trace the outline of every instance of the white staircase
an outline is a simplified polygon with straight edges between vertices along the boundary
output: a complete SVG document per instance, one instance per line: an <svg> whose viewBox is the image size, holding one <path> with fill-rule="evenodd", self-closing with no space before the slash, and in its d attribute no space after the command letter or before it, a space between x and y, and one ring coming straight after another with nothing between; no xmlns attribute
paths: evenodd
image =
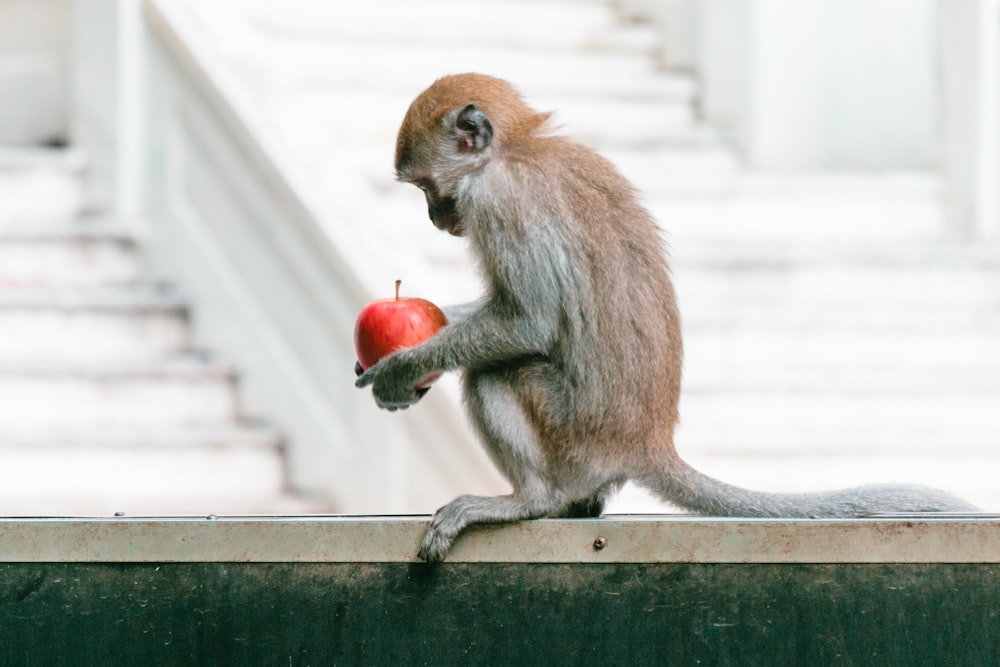
<svg viewBox="0 0 1000 667"><path fill-rule="evenodd" d="M636 185L664 228L674 262L686 335L686 378L677 448L694 464L728 481L760 489L807 490L878 481L913 481L949 488L990 509L1000 509L1000 491L994 482L1000 449L1000 249L950 233L944 219L942 183L936 174L759 174L746 171L718 133L698 120L698 81L688 73L662 71L655 64L656 37L648 25L620 22L611 2L596 0L461 0L275 3L228 0L169 2L169 14L184 15L202 50L223 64L253 122L311 192L310 203L329 203L329 217L319 221L332 241L373 269L364 278L371 293L387 293L394 279L402 276L411 292L444 303L477 297L479 287L462 242L432 230L420 192L392 181L395 132L411 99L445 72L482 71L517 83L535 107L556 110L555 123L611 158ZM657 507L629 489L614 510ZM410 452L414 460L433 465L434 456Z"/></svg>
<svg viewBox="0 0 1000 667"><path fill-rule="evenodd" d="M273 512L305 507L286 491L281 435L266 425L252 423L241 414L235 369L193 347L186 303L166 286L144 282L139 243L133 231L117 221L80 214L81 160L72 153L41 150L0 150L0 515L159 514Z"/></svg>
<svg viewBox="0 0 1000 667"><path fill-rule="evenodd" d="M994 474L1000 462L1000 249L995 244L977 243L946 231L939 184L925 176L744 177L732 196L710 201L656 201L652 204L667 228L673 227L677 277L686 332L686 379L678 446L696 465L724 479L753 487L804 490L882 481L912 481L949 488L990 510L1000 508Z"/></svg>
<svg viewBox="0 0 1000 667"><path fill-rule="evenodd" d="M1000 248L960 237L946 229L941 182L936 174L758 174L747 172L719 136L697 120L697 82L688 74L658 70L654 63L655 39L649 26L619 23L609 2L567 0L413 3L391 0L358 3L241 3L186 3L271 131L317 187L363 225L330 223L330 235L387 265L408 268L413 291L441 303L474 297L479 289L461 243L436 232L426 221L419 191L393 183L391 165L396 128L413 96L441 74L477 70L515 81L537 108L556 110L556 122L615 161L639 189L666 232L674 262L686 335L686 379L678 447L695 465L728 481L767 490L808 490L879 481L911 481L949 488L988 508L1000 509L1000 491L994 481L1000 454ZM613 509L653 509L658 506L629 488Z"/></svg>

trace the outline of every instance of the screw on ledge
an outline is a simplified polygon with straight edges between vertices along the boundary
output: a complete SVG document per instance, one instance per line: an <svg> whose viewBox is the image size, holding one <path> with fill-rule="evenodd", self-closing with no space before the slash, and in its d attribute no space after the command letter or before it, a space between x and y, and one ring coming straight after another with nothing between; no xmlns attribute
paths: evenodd
<svg viewBox="0 0 1000 667"><path fill-rule="evenodd" d="M593 541L593 546L594 550L601 550L605 548L608 544L608 540L604 537L598 537Z"/></svg>

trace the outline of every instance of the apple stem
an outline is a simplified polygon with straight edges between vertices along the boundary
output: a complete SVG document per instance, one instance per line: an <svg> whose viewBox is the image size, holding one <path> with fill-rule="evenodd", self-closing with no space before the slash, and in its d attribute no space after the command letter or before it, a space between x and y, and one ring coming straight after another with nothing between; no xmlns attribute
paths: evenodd
<svg viewBox="0 0 1000 667"><path fill-rule="evenodd" d="M399 292L401 283L401 279L396 279L395 282L395 300L398 301L400 297L399 296Z"/></svg>

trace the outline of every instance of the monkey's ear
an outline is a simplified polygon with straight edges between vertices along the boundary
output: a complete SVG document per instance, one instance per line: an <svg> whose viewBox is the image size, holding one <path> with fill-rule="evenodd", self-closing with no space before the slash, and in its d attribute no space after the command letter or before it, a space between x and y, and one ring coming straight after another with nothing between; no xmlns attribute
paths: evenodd
<svg viewBox="0 0 1000 667"><path fill-rule="evenodd" d="M455 127L456 136L458 140L460 150L467 152L478 152L489 146L493 137L493 129L490 120L475 104L468 104L459 114L456 120Z"/></svg>

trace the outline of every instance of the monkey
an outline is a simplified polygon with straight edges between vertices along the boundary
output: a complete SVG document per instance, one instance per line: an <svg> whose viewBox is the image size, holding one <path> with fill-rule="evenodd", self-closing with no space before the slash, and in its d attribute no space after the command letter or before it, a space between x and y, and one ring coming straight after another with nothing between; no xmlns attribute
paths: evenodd
<svg viewBox="0 0 1000 667"><path fill-rule="evenodd" d="M600 517L607 499L630 480L681 509L703 516L799 518L855 517L873 513L938 511L969 512L977 508L946 492L920 486L889 484L818 493L771 493L746 490L714 479L686 464L673 447L682 377L681 323L663 234L629 182L595 150L553 131L549 114L531 109L513 84L484 74L467 73L440 77L411 103L398 133L395 155L396 178L422 189L433 226L466 240L487 286L481 300L445 310L450 323L423 344L391 354L356 378L357 387L370 387L379 408L405 410L424 395L415 387L430 374L456 370L462 373L462 392L470 421L488 455L511 484L512 494L495 497L463 495L443 506L432 517L417 556L428 562L442 561L458 535L469 526L550 517Z"/></svg>

